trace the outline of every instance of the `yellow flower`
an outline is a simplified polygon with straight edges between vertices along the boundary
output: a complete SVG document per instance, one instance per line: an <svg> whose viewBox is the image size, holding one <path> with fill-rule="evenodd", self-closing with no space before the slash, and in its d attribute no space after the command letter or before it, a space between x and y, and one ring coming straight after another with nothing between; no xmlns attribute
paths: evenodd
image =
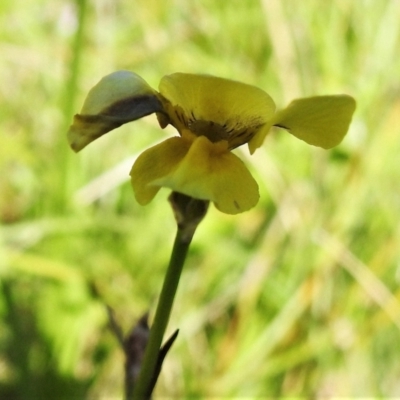
<svg viewBox="0 0 400 400"><path fill-rule="evenodd" d="M132 168L130 175L136 199L142 205L149 203L163 186L195 198L212 201L219 210L225 213L234 214L248 210L257 204L259 197L257 184L245 165L231 150L247 143L251 153L261 146L271 127L275 126L285 129L295 136L310 144L328 149L340 143L347 131L355 108L355 102L352 97L345 95L319 96L294 100L288 107L276 112L274 102L268 94L259 88L235 81L204 75L177 73L163 77L159 85L159 92L155 91L139 75L126 71L119 71L104 77L89 93L80 114L76 115L68 133L69 142L74 150L78 151L100 136L121 125L155 112L162 128L170 124L177 129L179 136L170 138L144 151L138 158Z"/></svg>

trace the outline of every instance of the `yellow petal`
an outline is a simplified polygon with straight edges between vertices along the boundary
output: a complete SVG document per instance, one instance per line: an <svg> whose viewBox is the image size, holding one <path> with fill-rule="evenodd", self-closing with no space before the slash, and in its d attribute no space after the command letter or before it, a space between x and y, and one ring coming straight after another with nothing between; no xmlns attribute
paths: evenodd
<svg viewBox="0 0 400 400"><path fill-rule="evenodd" d="M73 119L73 123L70 127L67 133L68 141L72 149L76 152L81 150L93 141L108 132L122 125L124 123L115 121L113 119L99 115L84 115L76 114Z"/></svg>
<svg viewBox="0 0 400 400"><path fill-rule="evenodd" d="M162 107L156 92L139 76L129 71L119 71L106 76L95 86L90 90L83 106L81 113L74 116L73 123L68 132L68 139L73 150L78 151L94 140L106 133L128 122L141 118L154 112L162 110Z"/></svg>
<svg viewBox="0 0 400 400"><path fill-rule="evenodd" d="M286 129L292 134L302 140L310 144L328 149L333 147L340 143L347 132L353 114L356 106L355 100L351 97L347 95L336 95L334 96L321 96L299 99L290 103L288 107L278 112L273 120L273 125Z"/></svg>
<svg viewBox="0 0 400 400"><path fill-rule="evenodd" d="M227 142L223 141L216 143L211 143L204 135L196 138L189 150L176 169L171 170L171 173L152 182L153 185L163 186L195 198L213 201L219 210L228 214L236 214L248 210L256 205L259 199L258 186L251 174L240 159L228 151Z"/></svg>
<svg viewBox="0 0 400 400"><path fill-rule="evenodd" d="M151 183L159 178L169 174L179 163L187 153L190 146L190 142L179 137L174 137L163 141L163 142L144 151L138 158L134 164L130 173L131 177L131 182L137 201L142 205L148 204L152 200L159 190L160 186L151 185Z"/></svg>
<svg viewBox="0 0 400 400"><path fill-rule="evenodd" d="M248 147L251 155L252 154L253 154L257 148L259 148L263 143L267 134L268 134L272 125L271 122L269 122L262 126L250 140L248 143Z"/></svg>
<svg viewBox="0 0 400 400"><path fill-rule="evenodd" d="M195 120L211 121L221 125L225 125L227 130L235 128L236 129L243 127L251 128L261 126L272 117L275 111L275 104L269 95L259 88L246 84L213 76L179 73L162 77L159 87L160 93L175 106L179 105L187 116L194 116Z"/></svg>
<svg viewBox="0 0 400 400"><path fill-rule="evenodd" d="M92 115L103 113L107 109L113 106L114 104L124 100L143 95L151 95L156 93L147 83L147 82L138 75L132 72L123 70L114 72L102 78L89 92L84 102L81 112L81 114Z"/></svg>

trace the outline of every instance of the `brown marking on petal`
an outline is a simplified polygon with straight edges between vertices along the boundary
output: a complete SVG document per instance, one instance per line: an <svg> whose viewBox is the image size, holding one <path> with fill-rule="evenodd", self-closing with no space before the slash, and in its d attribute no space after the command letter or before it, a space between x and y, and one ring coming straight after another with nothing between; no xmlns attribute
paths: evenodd
<svg viewBox="0 0 400 400"><path fill-rule="evenodd" d="M249 142L260 128L263 126L261 125L257 125L255 126L247 127L243 129L237 131L237 133L232 134L229 139L229 149L231 150L236 148L244 144Z"/></svg>
<svg viewBox="0 0 400 400"><path fill-rule="evenodd" d="M224 129L222 125L216 123L211 121L195 120L189 122L188 126L189 130L198 136L204 136L208 138L212 142L217 142L223 140L229 140L229 133Z"/></svg>
<svg viewBox="0 0 400 400"><path fill-rule="evenodd" d="M156 95L147 95L134 96L117 101L106 108L100 113L96 115L78 114L74 116L74 120L68 132L68 138L70 145L74 151L78 151L82 149L88 144L110 131L124 124L138 119L155 112L162 112L163 108L161 103Z"/></svg>
<svg viewBox="0 0 400 400"><path fill-rule="evenodd" d="M176 111L175 113L178 119L182 124L186 125L186 122L184 118L183 113L182 113L177 110Z"/></svg>
<svg viewBox="0 0 400 400"><path fill-rule="evenodd" d="M234 200L233 203L237 210L240 210L240 207L236 200Z"/></svg>
<svg viewBox="0 0 400 400"><path fill-rule="evenodd" d="M164 103L164 113L168 116L169 124L170 124L176 128L181 135L182 128L187 128L189 123L187 118L183 110L180 106L172 106L167 100L163 99Z"/></svg>
<svg viewBox="0 0 400 400"><path fill-rule="evenodd" d="M120 101L115 102L105 109L101 111L100 115L108 116L114 118L121 119L127 122L132 121L138 119L155 112L160 112L164 110L157 96L152 94L146 94L144 95L134 96L119 100Z"/></svg>
<svg viewBox="0 0 400 400"><path fill-rule="evenodd" d="M182 136L182 129L185 128L189 130L196 136L204 136L214 143L222 141L228 141L230 150L234 149L244 144L249 142L256 133L264 124L260 118L255 116L251 119L243 121L233 117L223 123L219 123L214 121L204 119L200 116L197 116L193 110L185 110L179 105L173 105L159 93L159 99L163 102L165 112L169 117L169 123L175 127Z"/></svg>
<svg viewBox="0 0 400 400"><path fill-rule="evenodd" d="M205 136L212 142L218 142L222 140L228 141L230 150L231 150L249 142L255 134L262 126L259 120L255 119L245 125L240 122L227 121L223 124L215 123L217 122L199 119L195 119L195 114L191 112L193 119L189 119L187 126L188 129L198 136Z"/></svg>

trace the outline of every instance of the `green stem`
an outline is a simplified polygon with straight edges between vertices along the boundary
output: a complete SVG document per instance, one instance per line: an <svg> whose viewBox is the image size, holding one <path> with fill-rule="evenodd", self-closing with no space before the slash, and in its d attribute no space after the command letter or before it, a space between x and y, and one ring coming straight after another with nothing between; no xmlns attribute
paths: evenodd
<svg viewBox="0 0 400 400"><path fill-rule="evenodd" d="M58 157L58 165L62 166L60 174L61 175L58 179L59 187L55 192L57 193L57 206L60 212L68 207L68 200L73 186L70 165L72 152L66 142L65 135L69 127L74 113L78 90L83 55L85 50L85 34L87 29L88 13L88 0L75 0L75 4L78 24L71 46L71 56L68 67L68 73L64 90L62 94L62 105L64 117L63 125L60 130L61 132L57 151Z"/></svg>
<svg viewBox="0 0 400 400"><path fill-rule="evenodd" d="M69 70L69 74L63 98L64 98L64 115L66 119L66 127L69 127L71 118L74 113L78 83L80 75L80 71L82 62L81 61L85 46L85 32L87 20L87 16L88 0L76 0L77 15L78 23L77 30L74 36L71 52L72 56L68 70Z"/></svg>
<svg viewBox="0 0 400 400"><path fill-rule="evenodd" d="M133 396L128 393L127 399L142 400L148 398L148 389L153 376L162 342L167 326L181 274L191 240L184 234L183 229L178 229L173 248L169 264L158 303L153 323L150 332L149 340L146 349L139 377L135 385Z"/></svg>

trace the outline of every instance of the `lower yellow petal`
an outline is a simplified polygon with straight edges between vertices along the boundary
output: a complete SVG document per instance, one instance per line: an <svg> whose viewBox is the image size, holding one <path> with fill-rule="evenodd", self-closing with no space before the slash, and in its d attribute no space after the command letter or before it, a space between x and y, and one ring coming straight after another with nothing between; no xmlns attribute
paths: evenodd
<svg viewBox="0 0 400 400"><path fill-rule="evenodd" d="M190 142L179 137L175 137L166 140L163 142L144 151L138 158L134 164L130 173L131 177L131 182L137 201L142 205L149 203L159 191L160 187L150 184L154 181L172 172L187 153L190 146Z"/></svg>
<svg viewBox="0 0 400 400"><path fill-rule="evenodd" d="M310 144L328 149L333 147L340 143L347 132L353 114L356 106L355 100L351 97L346 95L338 95L334 96L319 96L295 100L286 108L277 113L273 121L273 125L286 129L292 134L302 140Z"/></svg>
<svg viewBox="0 0 400 400"><path fill-rule="evenodd" d="M242 161L236 156L228 151L227 142L212 143L205 136L199 136L194 142L187 153L182 159L176 169L171 169L170 173L153 181L153 185L168 187L175 191L180 192L195 198L213 201L219 210L228 214L236 214L248 210L257 204L259 198L258 185Z"/></svg>

